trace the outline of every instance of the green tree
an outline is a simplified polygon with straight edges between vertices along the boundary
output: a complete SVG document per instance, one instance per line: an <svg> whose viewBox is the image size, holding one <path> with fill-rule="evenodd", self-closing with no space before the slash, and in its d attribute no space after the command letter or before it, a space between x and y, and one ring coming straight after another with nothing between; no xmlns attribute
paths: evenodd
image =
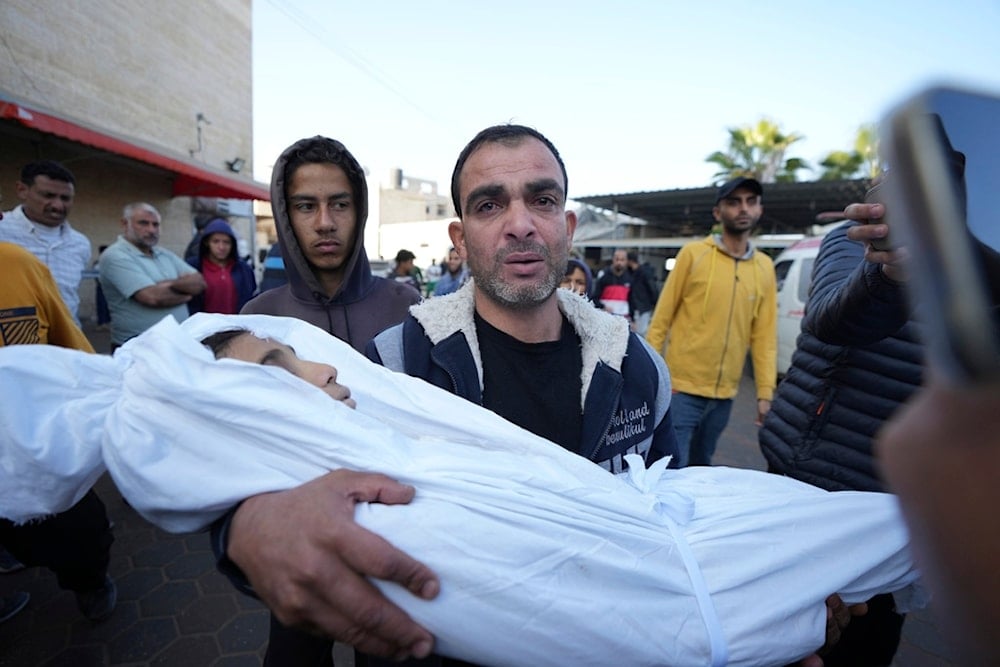
<svg viewBox="0 0 1000 667"><path fill-rule="evenodd" d="M819 164L824 170L820 176L821 180L836 180L858 178L874 179L881 171L882 167L878 149L879 147L877 128L874 124L865 124L858 128L852 151L832 151Z"/></svg>
<svg viewBox="0 0 1000 667"><path fill-rule="evenodd" d="M720 170L712 176L717 182L740 176L752 177L763 183L797 181L797 171L812 168L801 158L785 158L786 152L794 144L805 137L795 132L785 134L776 123L766 119L762 119L753 125L729 128L729 146L725 152L717 151L708 156L705 160L719 166Z"/></svg>

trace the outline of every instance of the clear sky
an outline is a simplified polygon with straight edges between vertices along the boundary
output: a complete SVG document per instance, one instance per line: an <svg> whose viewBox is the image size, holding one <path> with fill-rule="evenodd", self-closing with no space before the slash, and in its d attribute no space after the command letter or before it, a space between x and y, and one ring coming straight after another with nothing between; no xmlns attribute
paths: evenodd
<svg viewBox="0 0 1000 667"><path fill-rule="evenodd" d="M890 106L925 84L947 80L1000 94L1000 0L871 0L735 2L729 1L620 0L569 3L556 0L352 0L253 0L254 175L267 183L274 160L287 145L302 137L323 134L343 141L369 171L370 189L387 181L390 168L399 166L408 176L436 180L445 194L457 153L482 127L511 121L534 127L553 140L567 164L571 196L707 186L715 170L704 158L727 144L727 128L770 118L785 131L806 135L789 154L816 163L829 151L850 148L859 125L878 120Z"/></svg>

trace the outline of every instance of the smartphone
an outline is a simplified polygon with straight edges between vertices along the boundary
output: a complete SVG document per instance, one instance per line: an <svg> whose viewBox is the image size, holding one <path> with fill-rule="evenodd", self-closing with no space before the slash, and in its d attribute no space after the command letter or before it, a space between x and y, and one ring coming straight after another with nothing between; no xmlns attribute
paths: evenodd
<svg viewBox="0 0 1000 667"><path fill-rule="evenodd" d="M865 193L864 202L867 204L877 203L886 205L885 194L885 179L889 176L885 175L882 181L876 183ZM873 239L868 242L874 250L887 251L894 249L890 239L891 235L891 228L890 235L880 239ZM882 223L889 224L889 215L888 206L886 206L886 210L881 218L870 220L869 224Z"/></svg>
<svg viewBox="0 0 1000 667"><path fill-rule="evenodd" d="M997 308L1000 292L1000 210L994 205L1000 186L1000 96L948 87L934 87L915 95L895 108L880 125L882 146L893 175L885 184L887 209L892 210L894 242L904 247L909 256L910 293L917 315L924 328L929 363L946 379L958 384L1000 381L1000 319Z"/></svg>

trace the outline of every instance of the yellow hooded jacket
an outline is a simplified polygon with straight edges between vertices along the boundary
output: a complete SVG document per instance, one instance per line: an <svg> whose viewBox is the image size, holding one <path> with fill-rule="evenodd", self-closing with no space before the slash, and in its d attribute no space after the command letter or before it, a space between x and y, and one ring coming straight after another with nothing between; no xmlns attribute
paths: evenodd
<svg viewBox="0 0 1000 667"><path fill-rule="evenodd" d="M729 254L715 235L685 245L677 255L675 267L669 275L656 305L646 337L648 342L666 358L674 390L708 398L727 399L736 396L748 348L751 352L758 399L771 400L776 382L776 280L772 259L751 245L744 256L737 258Z"/></svg>

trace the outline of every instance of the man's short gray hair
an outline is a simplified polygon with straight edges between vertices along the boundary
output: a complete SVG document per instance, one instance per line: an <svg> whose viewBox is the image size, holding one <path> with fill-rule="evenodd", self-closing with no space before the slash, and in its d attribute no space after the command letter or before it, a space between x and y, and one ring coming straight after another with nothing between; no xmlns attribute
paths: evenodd
<svg viewBox="0 0 1000 667"><path fill-rule="evenodd" d="M123 219L131 221L131 217L136 210L143 210L155 214L157 218L162 219L162 217L157 209L149 203L143 202L134 202L126 205L123 210Z"/></svg>

